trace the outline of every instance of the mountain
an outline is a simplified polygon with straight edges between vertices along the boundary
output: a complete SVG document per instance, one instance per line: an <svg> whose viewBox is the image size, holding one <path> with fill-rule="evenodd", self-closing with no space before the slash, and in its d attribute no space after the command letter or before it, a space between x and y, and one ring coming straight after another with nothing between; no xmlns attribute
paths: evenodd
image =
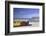
<svg viewBox="0 0 46 36"><path fill-rule="evenodd" d="M22 20L20 21L26 21L35 22L39 22L39 17L33 17L31 18L16 18L13 20L20 20L18 21Z"/></svg>

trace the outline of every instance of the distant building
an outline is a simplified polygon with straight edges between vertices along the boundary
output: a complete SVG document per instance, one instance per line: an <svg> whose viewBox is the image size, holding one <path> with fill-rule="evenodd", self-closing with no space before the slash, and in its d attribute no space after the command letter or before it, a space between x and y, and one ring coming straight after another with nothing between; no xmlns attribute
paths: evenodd
<svg viewBox="0 0 46 36"><path fill-rule="evenodd" d="M33 18L29 19L30 22L39 22L39 17L31 17Z"/></svg>

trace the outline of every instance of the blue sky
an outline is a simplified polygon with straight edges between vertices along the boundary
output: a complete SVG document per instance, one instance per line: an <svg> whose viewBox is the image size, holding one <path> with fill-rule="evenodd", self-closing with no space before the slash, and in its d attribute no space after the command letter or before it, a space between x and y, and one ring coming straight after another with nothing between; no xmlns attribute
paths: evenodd
<svg viewBox="0 0 46 36"><path fill-rule="evenodd" d="M38 9L32 8L13 8L13 18L27 18L38 17L39 15L39 9L37 8Z"/></svg>

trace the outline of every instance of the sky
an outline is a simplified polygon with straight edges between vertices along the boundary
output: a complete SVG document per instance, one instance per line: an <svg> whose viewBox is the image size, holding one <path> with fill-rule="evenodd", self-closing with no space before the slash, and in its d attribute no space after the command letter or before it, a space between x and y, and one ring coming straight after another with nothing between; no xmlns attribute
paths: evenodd
<svg viewBox="0 0 46 36"><path fill-rule="evenodd" d="M39 15L39 9L37 8L38 9L34 8L13 8L13 18L27 18L38 17Z"/></svg>

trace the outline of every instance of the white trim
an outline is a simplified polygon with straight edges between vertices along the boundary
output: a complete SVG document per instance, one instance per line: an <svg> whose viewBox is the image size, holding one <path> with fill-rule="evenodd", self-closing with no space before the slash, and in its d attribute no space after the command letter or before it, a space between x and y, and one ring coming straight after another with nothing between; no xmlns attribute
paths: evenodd
<svg viewBox="0 0 46 36"><path fill-rule="evenodd" d="M10 32L14 32L23 31L35 31L42 30L42 6L30 5L24 5L14 4L10 4ZM16 28L18 27L14 28L13 27L13 8L37 8L35 9L39 8L41 10L39 11L40 13L39 17L40 15L40 21L39 25L41 26L38 27L30 27L32 26L26 27L28 26L24 27L20 27Z"/></svg>

